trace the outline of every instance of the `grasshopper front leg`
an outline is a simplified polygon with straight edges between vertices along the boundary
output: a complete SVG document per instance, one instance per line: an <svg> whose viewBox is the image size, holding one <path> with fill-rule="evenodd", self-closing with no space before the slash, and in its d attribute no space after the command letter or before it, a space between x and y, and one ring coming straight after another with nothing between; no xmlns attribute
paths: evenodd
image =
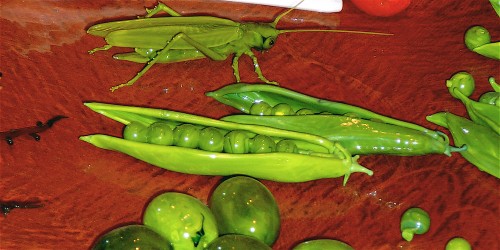
<svg viewBox="0 0 500 250"><path fill-rule="evenodd" d="M136 74L136 76L127 82L113 87L109 90L114 91L122 87L127 86L131 86L143 75L156 63L157 63L159 59L166 55L171 49L177 41L181 39L185 41L195 48L203 53L204 55L213 60L219 61L227 59L227 54L223 54L219 53L208 47L194 40L184 33L179 33L172 38L169 42L167 42L166 46L157 52L155 56L150 60L148 61L146 65L141 71Z"/></svg>

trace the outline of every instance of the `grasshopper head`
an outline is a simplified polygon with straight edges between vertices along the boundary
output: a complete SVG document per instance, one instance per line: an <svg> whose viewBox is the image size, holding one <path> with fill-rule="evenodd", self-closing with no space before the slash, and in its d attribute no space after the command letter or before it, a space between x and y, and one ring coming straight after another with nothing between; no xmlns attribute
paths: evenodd
<svg viewBox="0 0 500 250"><path fill-rule="evenodd" d="M245 35L245 40L248 46L261 51L267 50L272 48L275 43L280 31L275 29L275 28L268 24L250 23L246 23L244 29L246 30Z"/></svg>

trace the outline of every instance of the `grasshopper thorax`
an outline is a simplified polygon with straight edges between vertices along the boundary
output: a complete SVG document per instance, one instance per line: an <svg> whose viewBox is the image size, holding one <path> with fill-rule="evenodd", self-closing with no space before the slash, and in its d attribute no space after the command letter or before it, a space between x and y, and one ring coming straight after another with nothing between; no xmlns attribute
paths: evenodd
<svg viewBox="0 0 500 250"><path fill-rule="evenodd" d="M240 26L243 31L243 35L244 39L243 39L248 46L260 51L267 50L273 47L279 34L279 30L275 29L271 24L263 23L245 23Z"/></svg>

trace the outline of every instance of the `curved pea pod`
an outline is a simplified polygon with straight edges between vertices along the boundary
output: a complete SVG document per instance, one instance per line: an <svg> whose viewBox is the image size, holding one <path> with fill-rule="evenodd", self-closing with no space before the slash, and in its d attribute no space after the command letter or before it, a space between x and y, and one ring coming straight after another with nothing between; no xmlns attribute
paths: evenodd
<svg viewBox="0 0 500 250"><path fill-rule="evenodd" d="M156 166L181 173L204 175L218 175L223 176L240 174L280 182L302 182L325 178L331 178L344 176L344 185L352 172L362 172L372 176L371 171L357 163L358 156L353 157L341 146L322 137L304 133L283 130L262 126L241 124L223 121L174 111L97 103L85 103L86 106L97 112L126 125L132 122L141 122L147 125L160 121L175 124L191 124L201 127L213 127L225 132L232 131L243 131L249 135L264 135L283 140L290 140L297 143L299 150L294 153L273 152L269 153L241 154L222 153L206 151L195 148L187 148L176 146L166 146L126 140L106 135L90 135L79 138L100 148L121 152Z"/></svg>
<svg viewBox="0 0 500 250"><path fill-rule="evenodd" d="M282 103L286 103L290 105L295 112L304 109L308 109L316 113L321 113L326 112L337 115L352 114L359 118L366 119L375 119L385 123L391 124L416 130L421 131L432 137L448 142L448 138L443 134L412 123L399 120L389 117L355 106L343 103L320 99L296 92L292 90L273 85L250 84L240 83L228 85L215 91L209 92L206 95L213 98L222 103L233 107L245 113L249 114L253 104L261 102L265 102L273 106Z"/></svg>
<svg viewBox="0 0 500 250"><path fill-rule="evenodd" d="M386 154L405 156L416 155L433 154L432 153L449 155L453 152L464 150L450 146L447 142L432 137L420 131L394 125L345 116L333 115L282 116L231 115L222 118L222 120L246 124L261 125L281 129L312 134L320 136L339 143L353 155Z"/></svg>
<svg viewBox="0 0 500 250"><path fill-rule="evenodd" d="M462 117L446 112L440 112L427 117L427 120L448 129L451 133L454 140L455 145L466 145L467 149L459 153L471 163L480 169L500 179L500 136L489 128Z"/></svg>
<svg viewBox="0 0 500 250"><path fill-rule="evenodd" d="M469 98L463 94L458 90L454 87L453 92L457 97L465 106L471 120L479 124L486 126L490 128L498 134L500 134L500 107L498 106L480 102L475 101Z"/></svg>

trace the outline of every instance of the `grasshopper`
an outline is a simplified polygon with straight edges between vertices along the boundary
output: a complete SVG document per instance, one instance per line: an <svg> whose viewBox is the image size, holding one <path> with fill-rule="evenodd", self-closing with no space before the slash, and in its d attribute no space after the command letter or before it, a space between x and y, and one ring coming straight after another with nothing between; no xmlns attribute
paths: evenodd
<svg viewBox="0 0 500 250"><path fill-rule="evenodd" d="M127 86L132 85L156 63L170 63L208 58L219 61L226 60L228 56L233 54L232 67L236 82L240 82L238 63L240 57L245 54L252 59L255 71L259 79L266 83L273 84L278 84L265 78L261 70L257 58L251 49L262 51L272 48L280 34L291 32L341 32L378 35L390 35L382 33L341 30L277 30L276 26L280 19L295 8L291 8L277 16L272 23L240 23L227 19L209 16L194 16L184 17L160 1L153 9L146 8L147 15L133 20L117 21L93 25L87 30L88 34L103 37L107 43L102 47L95 48L89 51L90 54L111 49L113 47L123 47L134 48L134 52L118 54L113 55L113 59L124 60L139 63L145 63L145 67L132 78L128 82L112 87L111 91ZM164 12L170 15L169 17L152 17L160 12Z"/></svg>

